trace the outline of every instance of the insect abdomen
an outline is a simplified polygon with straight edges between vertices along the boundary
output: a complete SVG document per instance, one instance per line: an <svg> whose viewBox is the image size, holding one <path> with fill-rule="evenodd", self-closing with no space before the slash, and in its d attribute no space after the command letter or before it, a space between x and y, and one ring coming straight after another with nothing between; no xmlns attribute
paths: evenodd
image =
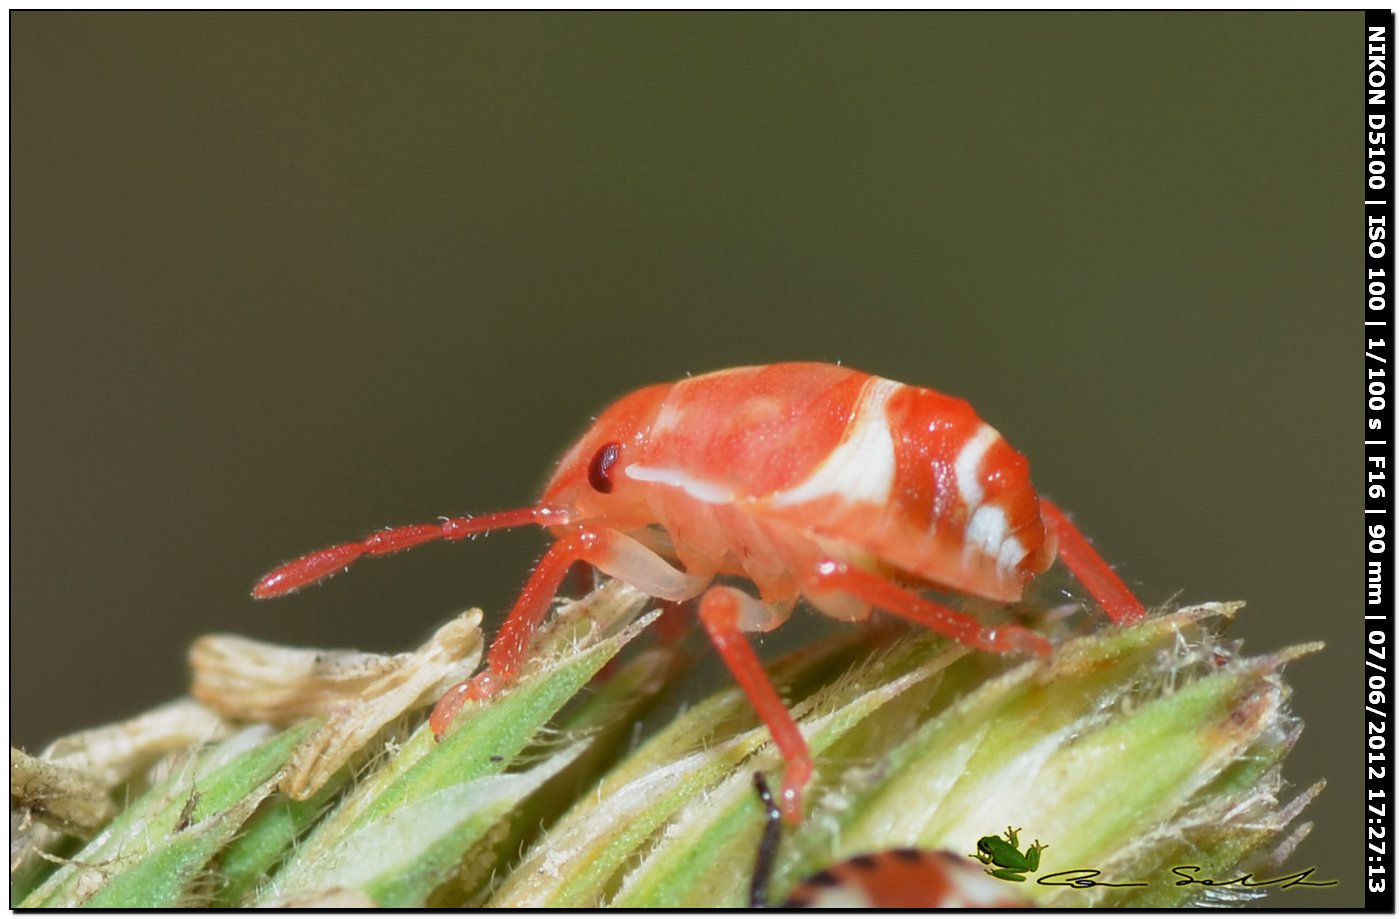
<svg viewBox="0 0 1400 919"><path fill-rule="evenodd" d="M1025 580L1049 565L1037 501L1025 460L962 400L845 368L816 364L784 364L728 370L678 382L662 402L652 423L645 455L626 473L634 479L665 486L654 503L659 521L672 532L689 530L696 546L726 543L725 533L708 533L720 505L848 547L847 558L867 557L919 579L993 599L1018 600Z"/></svg>

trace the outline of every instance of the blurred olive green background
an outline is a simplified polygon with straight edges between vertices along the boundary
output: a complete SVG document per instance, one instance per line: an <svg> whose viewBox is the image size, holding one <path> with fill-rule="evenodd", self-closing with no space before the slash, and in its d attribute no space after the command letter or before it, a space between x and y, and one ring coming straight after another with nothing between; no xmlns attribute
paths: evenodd
<svg viewBox="0 0 1400 919"><path fill-rule="evenodd" d="M286 601L256 605L247 595L255 576L292 555L387 525L526 503L593 412L634 386L737 364L796 359L835 361L967 397L1030 458L1039 488L1066 506L1147 602L1248 599L1233 633L1250 653L1326 638L1329 650L1288 670L1307 729L1287 772L1298 788L1325 776L1313 837L1287 863L1344 882L1331 892L1276 894L1275 906L1361 902L1360 229L1361 14L400 15L12 13L12 741L36 748L61 733L133 714L184 690L186 645L214 629L312 645L399 649L416 644L446 615L474 603L500 614L545 543L538 533L506 534L372 564Z"/></svg>

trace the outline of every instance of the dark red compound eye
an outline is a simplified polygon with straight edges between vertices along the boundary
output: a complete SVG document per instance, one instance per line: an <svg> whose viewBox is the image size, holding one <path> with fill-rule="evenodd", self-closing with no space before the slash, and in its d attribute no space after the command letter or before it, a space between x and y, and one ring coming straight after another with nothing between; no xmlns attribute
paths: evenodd
<svg viewBox="0 0 1400 919"><path fill-rule="evenodd" d="M609 442L599 449L590 462L588 472L588 481L595 490L602 493L609 493L613 490L614 484L611 478L611 470L619 456L622 445L618 442Z"/></svg>

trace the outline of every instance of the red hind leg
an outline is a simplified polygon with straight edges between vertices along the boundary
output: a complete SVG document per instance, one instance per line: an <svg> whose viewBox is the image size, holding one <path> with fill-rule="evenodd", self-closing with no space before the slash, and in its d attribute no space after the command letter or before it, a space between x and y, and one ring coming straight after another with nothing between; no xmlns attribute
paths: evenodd
<svg viewBox="0 0 1400 919"><path fill-rule="evenodd" d="M806 589L807 593L845 593L866 603L945 635L969 646L997 652L1029 653L1044 657L1050 657L1052 649L1050 642L1042 636L1020 626L985 626L974 618L905 589L878 575L835 561L826 561L817 565Z"/></svg>
<svg viewBox="0 0 1400 919"><path fill-rule="evenodd" d="M733 588L715 587L706 592L700 603L699 616L716 650L768 729L786 764L781 797L783 816L794 825L800 821L802 812L801 793L810 779L813 767L810 752L793 718L776 691L743 633L745 625L751 630L765 630L764 626L772 627L785 618L787 609L761 602Z"/></svg>
<svg viewBox="0 0 1400 919"><path fill-rule="evenodd" d="M765 629L777 623L787 612L728 587L715 587L705 593L700 605L700 619L722 659L769 730L787 765L783 778L781 804L784 818L795 825L802 815L801 795L814 770L810 751L794 719L782 701L742 632ZM832 560L817 564L803 591L809 595L841 593L951 637L967 645L997 652L1030 653L1049 658L1052 648L1047 639L1018 625L985 627L978 620L902 588L880 576Z"/></svg>
<svg viewBox="0 0 1400 919"><path fill-rule="evenodd" d="M678 600L696 596L709 580L677 570L641 543L618 531L585 526L567 532L546 553L533 572L488 651L488 667L471 680L450 689L437 704L428 722L435 735L441 737L467 700L487 698L515 679L534 635L543 620L570 566L580 561L627 582L653 597Z"/></svg>
<svg viewBox="0 0 1400 919"><path fill-rule="evenodd" d="M1083 535L1057 506L1042 498L1041 505L1043 518L1057 539L1059 557L1105 612L1112 621L1119 624L1130 623L1143 617L1146 613L1142 604L1089 543Z"/></svg>

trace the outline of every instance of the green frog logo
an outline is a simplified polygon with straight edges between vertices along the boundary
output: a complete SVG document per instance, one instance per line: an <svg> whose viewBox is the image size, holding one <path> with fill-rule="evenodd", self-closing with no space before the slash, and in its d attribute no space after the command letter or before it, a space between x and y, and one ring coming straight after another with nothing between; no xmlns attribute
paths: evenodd
<svg viewBox="0 0 1400 919"><path fill-rule="evenodd" d="M1003 836L984 836L976 842L977 851L970 856L989 866L985 871L988 875L1014 882L1025 882L1027 872L1038 871L1041 851L1048 847L1037 839L1024 853L1019 850L1018 829L1008 828Z"/></svg>

